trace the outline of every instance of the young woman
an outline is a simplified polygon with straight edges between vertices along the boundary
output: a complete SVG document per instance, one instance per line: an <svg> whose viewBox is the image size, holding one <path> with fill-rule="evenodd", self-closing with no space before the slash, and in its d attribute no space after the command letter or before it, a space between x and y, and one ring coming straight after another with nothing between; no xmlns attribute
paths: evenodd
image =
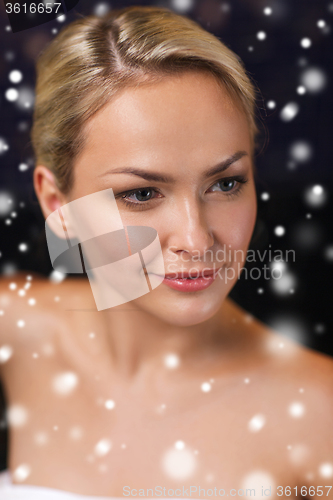
<svg viewBox="0 0 333 500"><path fill-rule="evenodd" d="M32 136L36 157L34 185L45 218L83 200L81 218L91 232L118 215L123 228L148 227L156 230L165 273L144 270L147 277L159 276L161 282L133 299L98 307L97 295L103 283L103 298L111 287L132 291L131 273L118 259L116 280L100 271L97 281L68 278L56 284L39 276L23 274L1 282L1 374L8 404L9 440L9 468L1 474L0 499L151 497L204 498L226 496L333 498L332 359L301 346L268 329L227 297L243 267L256 218L256 199L253 158L256 144L255 91L238 57L212 35L187 18L163 8L133 7L112 12L103 18L91 16L77 20L63 29L38 60L36 99ZM112 218L107 203L94 204L104 192L111 193Z"/></svg>

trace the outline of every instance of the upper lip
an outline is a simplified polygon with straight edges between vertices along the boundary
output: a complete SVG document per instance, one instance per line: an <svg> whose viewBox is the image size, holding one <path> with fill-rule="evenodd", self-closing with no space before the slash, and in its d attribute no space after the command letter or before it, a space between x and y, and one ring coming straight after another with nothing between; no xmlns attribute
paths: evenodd
<svg viewBox="0 0 333 500"><path fill-rule="evenodd" d="M180 271L172 273L165 274L165 278L169 279L184 278L191 278L208 277L214 275L221 268L213 268L211 269L204 269L200 271L196 269L192 269L192 272L188 271Z"/></svg>

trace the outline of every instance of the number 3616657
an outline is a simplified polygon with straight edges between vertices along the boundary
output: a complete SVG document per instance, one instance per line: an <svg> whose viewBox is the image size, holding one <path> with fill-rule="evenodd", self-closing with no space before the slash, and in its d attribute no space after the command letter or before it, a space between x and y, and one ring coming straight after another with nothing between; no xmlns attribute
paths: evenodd
<svg viewBox="0 0 333 500"><path fill-rule="evenodd" d="M313 495L322 496L327 496L332 488L332 486L316 486L318 487L312 486L308 487L303 485L300 489L296 485L295 487L285 486L287 487L277 486L277 495L280 496L284 495L287 496L291 496L292 493L294 497L298 495L303 496L315 496Z"/></svg>
<svg viewBox="0 0 333 500"><path fill-rule="evenodd" d="M10 3L6 3L6 13L11 14L13 13L18 14L22 12L25 13L30 13L34 14L35 13L53 13L51 12L57 13L62 3L37 3L39 4L33 3L29 4L25 3L21 5L22 4L16 3L14 4Z"/></svg>

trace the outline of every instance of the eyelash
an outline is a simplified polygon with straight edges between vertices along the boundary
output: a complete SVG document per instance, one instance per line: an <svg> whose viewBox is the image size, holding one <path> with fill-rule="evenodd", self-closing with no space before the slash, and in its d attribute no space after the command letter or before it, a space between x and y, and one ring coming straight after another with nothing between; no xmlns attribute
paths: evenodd
<svg viewBox="0 0 333 500"><path fill-rule="evenodd" d="M116 195L116 199L120 199L122 203L126 206L135 210L144 210L155 198L150 199L145 201L130 201L126 199L129 196L144 190L154 191L155 193L159 193L159 190L157 188L149 187L141 187L143 188L136 189L129 191L120 193ZM228 177L220 179L213 184L209 189L210 189L217 184L223 182L227 182L234 181L238 182L238 186L236 189L232 188L232 190L227 192L219 191L221 192L230 199L231 199L239 195L244 185L248 182L248 178L244 176L235 176L233 177Z"/></svg>

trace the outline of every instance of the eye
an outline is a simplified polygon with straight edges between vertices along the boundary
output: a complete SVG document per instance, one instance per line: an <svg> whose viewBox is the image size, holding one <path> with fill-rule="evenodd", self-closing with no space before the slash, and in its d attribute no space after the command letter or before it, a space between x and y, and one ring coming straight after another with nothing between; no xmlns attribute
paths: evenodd
<svg viewBox="0 0 333 500"><path fill-rule="evenodd" d="M213 191L221 191L226 192L230 191L234 188L237 183L238 182L234 179L222 179L217 182L210 188L212 192Z"/></svg>
<svg viewBox="0 0 333 500"><path fill-rule="evenodd" d="M122 192L115 195L115 198L119 200L122 205L134 210L145 210L152 207L150 205L154 203L159 198L163 197L161 193L155 188L151 187L143 187L145 188L140 188L129 191Z"/></svg>
<svg viewBox="0 0 333 500"><path fill-rule="evenodd" d="M225 196L230 198L240 194L243 187L248 181L247 177L243 175L237 175L239 176L228 177L220 179L208 190L211 192L219 192L225 193Z"/></svg>
<svg viewBox="0 0 333 500"><path fill-rule="evenodd" d="M226 192L232 190L235 186L236 184L236 180L235 179L223 180L223 179L219 181L214 185L211 187L212 191L222 190L222 191Z"/></svg>
<svg viewBox="0 0 333 500"><path fill-rule="evenodd" d="M135 191L130 194L126 196L126 198L131 199L135 202L142 202L150 200L152 197L154 192L152 189L148 188L144 188Z"/></svg>

